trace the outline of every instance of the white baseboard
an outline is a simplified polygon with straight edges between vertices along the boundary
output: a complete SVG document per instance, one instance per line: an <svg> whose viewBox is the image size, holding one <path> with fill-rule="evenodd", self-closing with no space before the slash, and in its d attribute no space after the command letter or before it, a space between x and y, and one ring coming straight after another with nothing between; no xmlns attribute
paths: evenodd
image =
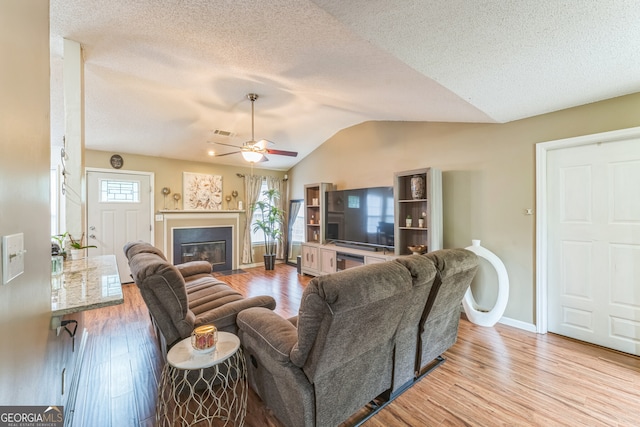
<svg viewBox="0 0 640 427"><path fill-rule="evenodd" d="M519 320L503 317L499 321L499 323L509 326L524 330L530 332L537 333L537 329L535 325L530 323L524 322Z"/></svg>
<svg viewBox="0 0 640 427"><path fill-rule="evenodd" d="M537 329L536 325L518 320L502 316L498 323L502 324L520 329L530 332L537 333ZM465 313L463 305L461 303L460 310L461 314Z"/></svg>
<svg viewBox="0 0 640 427"><path fill-rule="evenodd" d="M251 264L240 264L239 269L250 268L259 267L264 266L264 262L260 261L262 262L255 262ZM284 263L284 261L282 260L276 260L275 263L278 264Z"/></svg>

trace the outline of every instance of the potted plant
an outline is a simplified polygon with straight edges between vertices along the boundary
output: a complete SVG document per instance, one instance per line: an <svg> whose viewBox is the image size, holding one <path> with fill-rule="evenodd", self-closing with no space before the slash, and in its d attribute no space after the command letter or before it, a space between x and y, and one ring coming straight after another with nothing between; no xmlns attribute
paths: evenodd
<svg viewBox="0 0 640 427"><path fill-rule="evenodd" d="M55 243L52 242L52 246L51 253L52 256L62 256L65 260L67 255L65 248L66 248L66 242L68 235L67 231L66 233L51 236L52 241L55 241Z"/></svg>
<svg viewBox="0 0 640 427"><path fill-rule="evenodd" d="M406 218L406 227L411 227L412 225L412 217L411 215L407 215Z"/></svg>
<svg viewBox="0 0 640 427"><path fill-rule="evenodd" d="M71 249L71 256L73 260L82 259L84 250L88 248L98 248L94 245L84 245L83 243L85 234L84 231L79 239L74 239L71 234L68 234L69 240L70 241L69 245Z"/></svg>
<svg viewBox="0 0 640 427"><path fill-rule="evenodd" d="M264 243L265 247L264 260L266 270L274 270L277 244L282 240L283 233L282 233L284 218L284 211L277 206L276 204L280 197L279 192L273 188L262 192L263 198L255 203L254 210L258 210L256 219L253 224L253 232L260 230L264 233Z"/></svg>

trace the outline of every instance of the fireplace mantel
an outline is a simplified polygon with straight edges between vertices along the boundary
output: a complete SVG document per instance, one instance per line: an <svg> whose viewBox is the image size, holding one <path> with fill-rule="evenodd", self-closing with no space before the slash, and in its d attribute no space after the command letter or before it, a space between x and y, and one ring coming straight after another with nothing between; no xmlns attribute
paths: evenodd
<svg viewBox="0 0 640 427"><path fill-rule="evenodd" d="M157 213L165 215L168 214L214 214L237 213L245 213L245 210L173 210L168 209L164 210L158 210Z"/></svg>
<svg viewBox="0 0 640 427"><path fill-rule="evenodd" d="M173 247L173 229L178 228L209 227L232 227L233 245L232 253L233 259L232 261L233 269L238 269L240 257L240 249L241 245L240 234L240 217L246 212L243 210L218 210L214 211L196 210L162 210L157 211L156 222L162 222L162 227L164 247L164 252L169 260L174 260Z"/></svg>

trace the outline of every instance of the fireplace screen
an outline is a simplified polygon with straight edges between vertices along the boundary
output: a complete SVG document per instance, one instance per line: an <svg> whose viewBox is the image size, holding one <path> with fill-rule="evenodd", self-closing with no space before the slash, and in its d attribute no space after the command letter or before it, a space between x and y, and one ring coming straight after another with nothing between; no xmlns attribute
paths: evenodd
<svg viewBox="0 0 640 427"><path fill-rule="evenodd" d="M233 270L233 256L234 246L233 242L232 227L214 227L199 227L177 228L172 229L172 240L171 244L173 251L172 257L174 265L191 261L196 261L205 260L212 264L212 270L218 272Z"/></svg>
<svg viewBox="0 0 640 427"><path fill-rule="evenodd" d="M193 261L207 261L212 264L212 266L225 264L226 256L226 243L223 239L222 241L214 241L194 243L185 243L181 244L181 262L183 263Z"/></svg>

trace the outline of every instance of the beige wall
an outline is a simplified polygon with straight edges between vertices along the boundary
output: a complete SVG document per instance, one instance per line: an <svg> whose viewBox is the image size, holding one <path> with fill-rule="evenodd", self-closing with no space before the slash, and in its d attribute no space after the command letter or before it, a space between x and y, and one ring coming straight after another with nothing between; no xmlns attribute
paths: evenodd
<svg viewBox="0 0 640 427"><path fill-rule="evenodd" d="M0 405L40 405L56 403L52 388L46 381L49 362L46 350L51 309L50 259L49 163L50 159L49 120L49 1L1 0L0 5L0 55L3 59L0 74L0 236L24 232L25 260L24 273L6 285L0 285Z"/></svg>
<svg viewBox="0 0 640 427"><path fill-rule="evenodd" d="M194 162L156 157L119 153L123 157L124 163L123 170L151 172L155 173L154 194L154 211L164 210L165 200L161 192L163 187L170 187L171 193L166 200L166 207L174 210L174 202L172 198L174 193L179 193L183 196L183 172L188 172L218 175L222 175L223 189L223 196L230 195L234 189L240 193L235 201L242 200L246 210L246 201L244 193L244 180L236 174L251 174L251 169L247 163L247 167L227 166L201 162ZM91 168L104 168L111 169L110 157L116 153L91 150L85 150L85 166ZM254 168L253 173L257 175L284 177L284 172ZM164 244L161 226L155 228L155 246L162 249ZM246 217L241 214L240 229L240 239L243 240ZM257 248L254 259L261 260L262 252ZM182 208L181 199L178 208ZM226 201L222 202L226 209Z"/></svg>
<svg viewBox="0 0 640 427"><path fill-rule="evenodd" d="M409 122L368 122L340 131L297 165L289 173L292 191L291 198L303 198L303 184L315 182L332 182L340 188L393 185L393 172L429 166L443 170L444 247L468 247L473 239L481 239L483 245L503 260L510 278L510 299L504 316L527 323L535 323L535 216L524 215L524 209L535 208L535 143L626 128L640 126L640 94L635 94L505 124L476 124Z"/></svg>

